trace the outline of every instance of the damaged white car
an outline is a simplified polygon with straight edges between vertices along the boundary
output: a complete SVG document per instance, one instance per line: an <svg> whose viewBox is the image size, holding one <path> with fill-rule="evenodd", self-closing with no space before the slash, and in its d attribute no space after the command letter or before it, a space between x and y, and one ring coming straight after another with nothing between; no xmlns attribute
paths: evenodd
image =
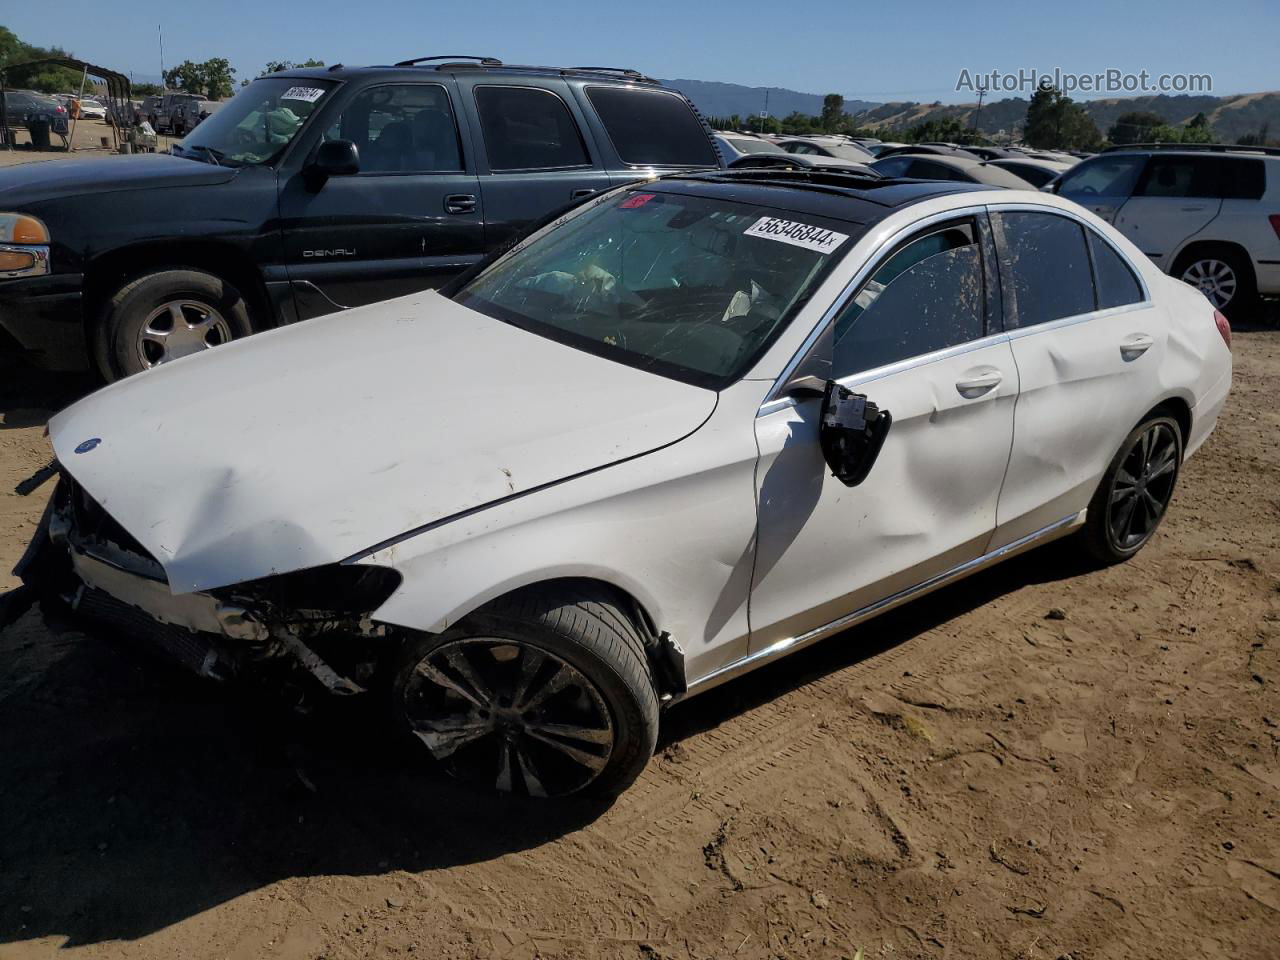
<svg viewBox="0 0 1280 960"><path fill-rule="evenodd" d="M1170 501L1181 463L1211 432L1230 386L1230 329L1199 292L1163 274L1105 222L1052 195L797 170L685 174L613 191L556 219L443 292L416 294L233 342L109 386L50 421L58 485L40 531L19 568L30 589L66 599L82 616L153 641L189 667L214 679L277 671L333 693L389 695L404 726L449 773L521 795L616 794L638 776L655 746L660 709L1003 558L1073 532L1101 563L1128 559L1151 538Z"/></svg>

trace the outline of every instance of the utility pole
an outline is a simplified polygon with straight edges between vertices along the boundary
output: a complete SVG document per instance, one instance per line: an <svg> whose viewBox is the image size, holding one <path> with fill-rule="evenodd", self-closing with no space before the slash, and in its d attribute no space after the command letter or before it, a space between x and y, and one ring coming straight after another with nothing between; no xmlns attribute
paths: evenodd
<svg viewBox="0 0 1280 960"><path fill-rule="evenodd" d="M165 80L163 50L163 42L162 27L159 23L157 26L159 41L160 74L161 84L162 91L168 88Z"/></svg>
<svg viewBox="0 0 1280 960"><path fill-rule="evenodd" d="M972 128L975 133L979 133L979 122L985 96L986 88L980 86L978 89L978 103L973 122Z"/></svg>

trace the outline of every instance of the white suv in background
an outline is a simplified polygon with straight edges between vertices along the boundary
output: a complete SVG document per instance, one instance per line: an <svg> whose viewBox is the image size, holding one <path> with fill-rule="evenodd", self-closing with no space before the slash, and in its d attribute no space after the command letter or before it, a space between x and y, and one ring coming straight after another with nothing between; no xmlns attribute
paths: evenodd
<svg viewBox="0 0 1280 960"><path fill-rule="evenodd" d="M1050 187L1051 191L1078 203L1114 225L1166 272L1199 288L1219 310L1232 315L1249 308L1258 294L1280 295L1280 148L1165 146L1144 145L1111 150L1075 165Z"/></svg>

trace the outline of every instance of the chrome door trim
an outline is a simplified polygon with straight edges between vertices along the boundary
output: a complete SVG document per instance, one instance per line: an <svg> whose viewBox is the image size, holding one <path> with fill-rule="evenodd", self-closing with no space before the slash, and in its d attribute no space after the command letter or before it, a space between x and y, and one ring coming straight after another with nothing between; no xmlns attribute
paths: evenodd
<svg viewBox="0 0 1280 960"><path fill-rule="evenodd" d="M902 604L919 595L971 574L1054 536L1064 534L1084 521L1084 510L1065 517L1006 545L880 600L798 636L783 639L761 650L743 657L689 683L687 692L677 699L683 699L705 691L765 664Z"/></svg>

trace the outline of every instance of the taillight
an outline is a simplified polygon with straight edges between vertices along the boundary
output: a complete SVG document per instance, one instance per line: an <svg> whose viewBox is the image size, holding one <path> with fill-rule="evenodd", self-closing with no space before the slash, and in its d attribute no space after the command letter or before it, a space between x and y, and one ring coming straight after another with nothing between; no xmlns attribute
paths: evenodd
<svg viewBox="0 0 1280 960"><path fill-rule="evenodd" d="M1232 344L1232 334L1229 322L1225 316L1219 311L1215 310L1214 317L1217 328L1225 343L1230 351Z"/></svg>
<svg viewBox="0 0 1280 960"><path fill-rule="evenodd" d="M1270 223L1278 238L1280 238L1280 214L1273 214L1268 217Z"/></svg>

